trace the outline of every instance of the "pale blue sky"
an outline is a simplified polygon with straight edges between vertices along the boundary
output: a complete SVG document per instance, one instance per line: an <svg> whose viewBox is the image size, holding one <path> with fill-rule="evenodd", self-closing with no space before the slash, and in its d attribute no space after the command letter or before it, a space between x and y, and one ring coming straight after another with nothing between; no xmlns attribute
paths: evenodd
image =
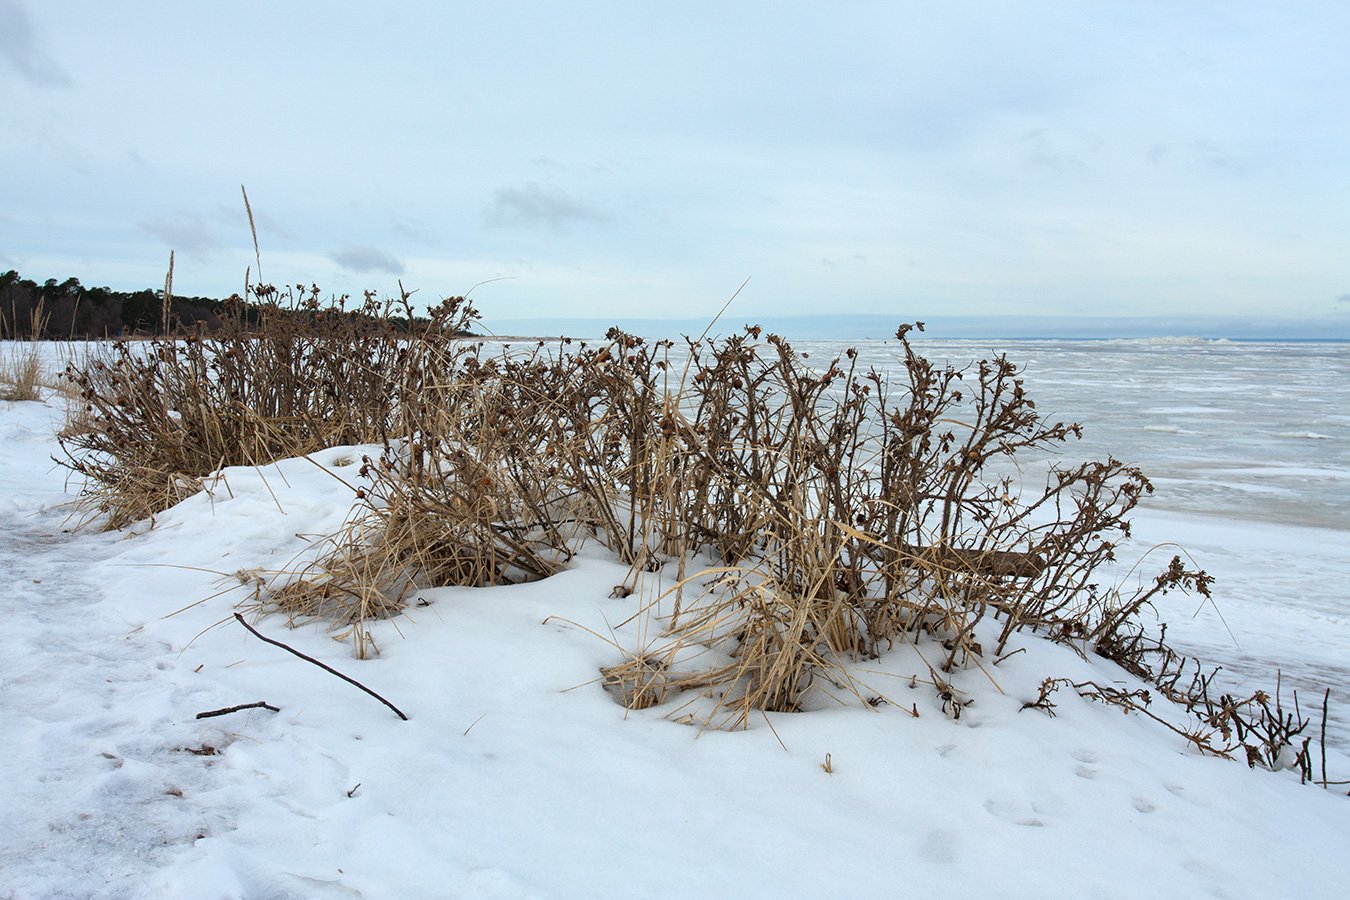
<svg viewBox="0 0 1350 900"><path fill-rule="evenodd" d="M908 317L1021 314L1350 316L1350 6L1343 3L1158 2L666 3L251 3L211 4L0 0L0 166L6 174L0 213L0 269L133 289L162 283L170 249L176 250L175 291L216 297L240 290L254 254L238 186L246 184L256 218L266 281L316 283L327 292L395 291L397 278L424 298L460 293L489 278L473 295L494 316L710 315L749 276L738 307L745 315L854 312Z"/></svg>

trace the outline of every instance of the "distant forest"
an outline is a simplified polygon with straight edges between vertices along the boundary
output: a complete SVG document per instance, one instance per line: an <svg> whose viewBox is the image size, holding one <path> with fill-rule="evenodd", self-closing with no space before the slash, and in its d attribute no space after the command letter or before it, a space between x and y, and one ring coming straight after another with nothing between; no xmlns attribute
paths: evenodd
<svg viewBox="0 0 1350 900"><path fill-rule="evenodd" d="M132 292L118 292L105 287L84 287L76 277L61 282L51 279L42 284L21 277L15 270L0 274L0 338L95 339L137 334L156 335L164 332L162 292L149 289ZM195 297L171 297L171 330L191 329L198 321L210 329L220 327L224 301ZM43 321L34 323L34 318L40 309ZM35 324L41 330L35 335Z"/></svg>
<svg viewBox="0 0 1350 900"><path fill-rule="evenodd" d="M223 316L238 315L251 324L262 320L261 307L243 301L236 296L227 301L200 297L171 296L167 331L164 322L163 291L148 289L132 292L114 291L106 287L84 287L76 277L60 282L52 278L41 284L23 278L13 269L0 275L0 339L100 339L128 336L154 336L192 332L202 328L211 331L221 328ZM406 320L390 319L399 331L407 324ZM295 310L296 315L310 316L309 310Z"/></svg>

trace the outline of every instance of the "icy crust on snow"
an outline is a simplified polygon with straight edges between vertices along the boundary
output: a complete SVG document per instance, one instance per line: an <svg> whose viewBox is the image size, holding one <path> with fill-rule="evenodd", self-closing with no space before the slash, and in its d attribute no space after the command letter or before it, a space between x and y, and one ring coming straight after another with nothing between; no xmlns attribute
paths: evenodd
<svg viewBox="0 0 1350 900"><path fill-rule="evenodd" d="M409 721L325 672L248 635L230 615L250 591L232 573L279 569L313 551L315 537L338 529L351 509L352 462L370 448L341 448L259 469L229 469L205 492L126 534L63 533L64 475L50 464L54 410L35 403L0 409L0 472L4 623L0 633L0 745L7 799L0 811L0 897L250 898L888 896L896 894L1049 898L1216 895L1266 898L1320 896L1350 878L1350 799L1299 784L1297 776L1204 757L1162 726L1059 690L1053 715L1022 707L1050 675L1129 688L1137 684L1117 667L1027 635L1015 639L1016 654L951 676L971 705L954 721L930 685L922 645L857 665L854 676L888 701L874 709L837 690L808 713L752 718L747 732L702 731L663 718L679 702L627 713L600 685L599 674L661 625L628 618L662 586L657 574L626 600L609 596L628 573L593 546L557 577L524 586L426 591L428 605L373 626L382 655L364 663L314 623L290 630L278 615L257 622L260 630L355 677L402 708ZM1271 552L1298 565L1314 560L1344 576L1344 556L1291 534ZM1282 532L1234 522L1208 540L1239 553ZM1238 572L1260 591L1297 589L1257 562ZM1275 645L1292 659L1320 662L1307 643L1316 628ZM277 707L197 721L197 712L263 700ZM1220 642L1220 632L1195 619L1187 640ZM1189 599L1163 609L1164 618L1188 618L1194 606ZM1254 635L1273 620L1233 614ZM1189 521L1183 540L1204 539L1205 522ZM1347 772L1350 759L1333 749L1331 771ZM1343 625L1323 632L1343 651Z"/></svg>

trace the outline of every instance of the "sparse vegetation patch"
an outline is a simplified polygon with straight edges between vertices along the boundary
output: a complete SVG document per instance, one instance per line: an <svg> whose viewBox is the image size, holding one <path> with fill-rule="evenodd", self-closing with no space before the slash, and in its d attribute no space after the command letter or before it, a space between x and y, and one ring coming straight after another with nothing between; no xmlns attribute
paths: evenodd
<svg viewBox="0 0 1350 900"><path fill-rule="evenodd" d="M1152 488L1142 471L1116 460L1064 463L1056 452L1081 434L1080 426L1041 417L1014 363L1001 356L962 369L932 363L913 348L910 325L898 329L904 368L898 383L860 364L852 350L830 360L810 360L783 338L752 327L725 338L654 342L614 329L601 341L503 347L461 337L478 315L462 297L445 300L413 331L407 293L398 306L367 299L355 314L310 292L284 311L276 291L258 288L263 316L255 323L237 314L212 333L117 347L113 359L67 370L82 395L91 426L64 439L65 463L85 478L87 503L113 528L150 516L194 491L220 467L263 463L336 445L374 444L359 466L358 503L347 526L302 567L257 584L254 603L264 611L329 620L362 658L377 652L367 624L399 613L426 588L447 585L488 586L547 578L590 541L601 544L630 570L616 596L632 593L645 574L660 572L670 587L643 610L658 627L601 676L606 688L629 709L693 703L695 722L743 728L754 713L807 710L819 692L877 706L885 699L858 681L857 668L903 644L922 649L930 683L954 718L965 703L955 682L964 669L991 667L1024 631L1116 662L1192 715L1195 728L1178 731L1200 750L1275 766L1291 746L1305 778L1314 780L1304 717L1261 694L1211 701L1205 677L1181 678L1183 661L1143 630L1139 613L1161 594L1180 589L1208 597L1211 578L1176 558L1143 589L1122 591L1109 572L1135 506ZM1083 696L1149 715L1150 692L1088 683L1072 685ZM1071 682L1051 677L1028 707L1053 714L1055 692Z"/></svg>

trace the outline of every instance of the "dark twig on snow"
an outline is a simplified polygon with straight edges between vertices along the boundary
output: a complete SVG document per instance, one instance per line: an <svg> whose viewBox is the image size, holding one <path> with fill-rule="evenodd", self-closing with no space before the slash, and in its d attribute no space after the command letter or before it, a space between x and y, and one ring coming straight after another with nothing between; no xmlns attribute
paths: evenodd
<svg viewBox="0 0 1350 900"><path fill-rule="evenodd" d="M302 653L283 643L266 637L249 625L239 613L235 613L234 617L253 635L266 643L279 647L302 659L315 665L358 688L377 699L396 713L402 720L407 721L408 717L389 701L372 690L346 675L339 672L324 663Z"/></svg>
<svg viewBox="0 0 1350 900"><path fill-rule="evenodd" d="M275 712L279 712L279 708L270 705L262 701L198 713L195 719L201 719L221 716L246 709L255 708L261 708Z"/></svg>
<svg viewBox="0 0 1350 900"><path fill-rule="evenodd" d="M1326 688L1322 710L1320 745L1321 753L1321 766L1322 784L1324 789L1328 787L1328 783L1326 765L1326 733L1327 713L1329 700L1330 688Z"/></svg>

